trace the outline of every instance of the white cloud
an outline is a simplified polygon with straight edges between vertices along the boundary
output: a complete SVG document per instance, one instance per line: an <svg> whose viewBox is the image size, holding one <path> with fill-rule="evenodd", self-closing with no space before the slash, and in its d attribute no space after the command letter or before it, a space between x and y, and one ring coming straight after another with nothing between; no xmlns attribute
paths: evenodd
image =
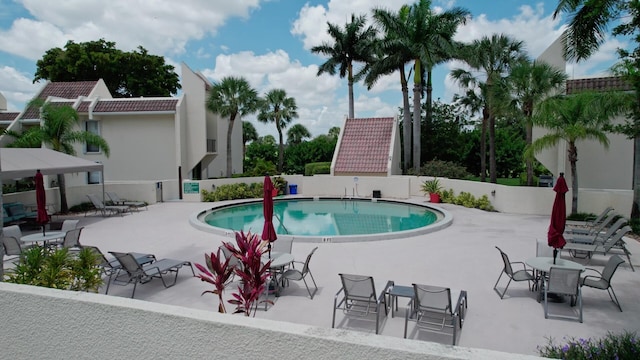
<svg viewBox="0 0 640 360"><path fill-rule="evenodd" d="M35 92L39 90L42 86L40 82L33 84L31 78L12 67L4 66L0 68L0 93L3 94L7 101L7 107L8 111L18 112L23 110L23 103L30 101L33 97Z"/></svg>

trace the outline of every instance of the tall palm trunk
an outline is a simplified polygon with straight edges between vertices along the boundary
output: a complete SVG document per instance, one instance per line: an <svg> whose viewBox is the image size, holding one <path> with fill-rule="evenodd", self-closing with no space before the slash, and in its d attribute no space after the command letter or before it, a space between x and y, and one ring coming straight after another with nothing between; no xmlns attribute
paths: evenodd
<svg viewBox="0 0 640 360"><path fill-rule="evenodd" d="M568 158L570 163L572 179L572 201L571 214L576 214L578 211L578 191L579 193L577 170L577 147L575 146L575 142L569 142L568 153Z"/></svg>
<svg viewBox="0 0 640 360"><path fill-rule="evenodd" d="M636 135L634 139L634 157L633 180L633 185L634 192L630 219L640 219L640 135Z"/></svg>
<svg viewBox="0 0 640 360"><path fill-rule="evenodd" d="M355 118L354 109L354 104L353 83L353 70L352 65L350 62L348 65L348 86L349 108L349 118L351 119Z"/></svg>
<svg viewBox="0 0 640 360"><path fill-rule="evenodd" d="M60 212L63 213L67 213L68 211L68 205L67 201L66 192L65 175L63 174L57 174L57 178L59 190L60 198Z"/></svg>
<svg viewBox="0 0 640 360"><path fill-rule="evenodd" d="M425 107L427 108L425 109L426 115L426 122L431 124L432 120L432 94L433 90L432 83L432 71L430 70L428 71L427 71L426 94Z"/></svg>
<svg viewBox="0 0 640 360"><path fill-rule="evenodd" d="M282 174L283 168L283 155L284 151L283 136L282 129L279 122L279 119L276 119L276 123L277 129L279 136L279 151L278 170L280 174Z"/></svg>
<svg viewBox="0 0 640 360"><path fill-rule="evenodd" d="M488 123L489 113L485 106L482 111L483 115L481 127L480 152L480 181L485 183L486 179L486 135L487 127Z"/></svg>
<svg viewBox="0 0 640 360"><path fill-rule="evenodd" d="M232 140L232 136L233 128L236 116L234 113L230 117L227 131L226 158L226 178L232 178L232 143L231 145Z"/></svg>
<svg viewBox="0 0 640 360"><path fill-rule="evenodd" d="M497 175L496 152L495 129L495 115L490 114L489 119L489 157L490 179L490 183L497 183Z"/></svg>
<svg viewBox="0 0 640 360"><path fill-rule="evenodd" d="M411 113L409 101L407 80L405 74L404 65L400 69L401 82L403 101L403 140L404 138L403 147L404 160L403 163L403 172L405 175L410 167L411 161L412 138L412 132Z"/></svg>
<svg viewBox="0 0 640 360"><path fill-rule="evenodd" d="M421 84L414 82L413 97L413 143L412 147L413 151L413 167L417 174L418 173L421 165L420 160L420 154L421 148L420 143L420 133L421 123L420 119L421 107Z"/></svg>

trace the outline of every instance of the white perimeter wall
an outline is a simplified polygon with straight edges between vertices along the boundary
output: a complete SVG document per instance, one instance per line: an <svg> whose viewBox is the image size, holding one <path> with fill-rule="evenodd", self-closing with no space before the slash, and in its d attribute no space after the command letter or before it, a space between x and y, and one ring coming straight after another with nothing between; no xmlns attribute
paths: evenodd
<svg viewBox="0 0 640 360"><path fill-rule="evenodd" d="M0 311L0 358L12 359L203 359L208 358L225 359L234 358L274 360L327 359L422 359L476 359L480 360L521 359L541 359L537 357L504 353L494 351L448 346L430 342L410 340L344 330L308 326L186 308L98 294L66 291L22 285L0 283L0 301L8 311Z"/></svg>

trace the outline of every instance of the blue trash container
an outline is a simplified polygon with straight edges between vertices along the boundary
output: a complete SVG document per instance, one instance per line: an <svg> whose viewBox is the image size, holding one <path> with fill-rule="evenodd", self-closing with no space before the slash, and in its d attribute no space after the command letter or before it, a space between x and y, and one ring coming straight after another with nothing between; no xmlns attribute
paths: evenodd
<svg viewBox="0 0 640 360"><path fill-rule="evenodd" d="M297 184L290 184L289 187L289 193L290 195L294 195L297 194Z"/></svg>

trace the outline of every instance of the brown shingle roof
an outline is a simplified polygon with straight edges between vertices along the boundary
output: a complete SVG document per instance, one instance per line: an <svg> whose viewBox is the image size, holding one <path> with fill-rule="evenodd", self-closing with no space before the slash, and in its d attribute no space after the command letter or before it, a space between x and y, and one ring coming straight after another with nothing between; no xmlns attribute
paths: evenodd
<svg viewBox="0 0 640 360"><path fill-rule="evenodd" d="M51 96L66 99L70 99L74 100L81 96L89 96L96 85L98 81L80 81L76 82L49 82L37 97L44 100ZM29 107L21 119L35 119L39 118L39 110L34 107Z"/></svg>
<svg viewBox="0 0 640 360"><path fill-rule="evenodd" d="M94 109L94 113L123 112L165 112L176 111L176 106L178 102L178 99L131 99L123 100L117 99L119 100L102 100L97 103Z"/></svg>
<svg viewBox="0 0 640 360"><path fill-rule="evenodd" d="M588 90L601 91L609 91L616 90L627 91L632 90L632 86L621 77L601 77L597 78L591 78L567 80L566 85L566 94L573 94L577 92Z"/></svg>
<svg viewBox="0 0 640 360"><path fill-rule="evenodd" d="M348 119L346 122L334 170L334 172L365 173L386 173L388 161L392 134L394 123L394 118L364 118L362 119Z"/></svg>
<svg viewBox="0 0 640 360"><path fill-rule="evenodd" d="M15 119L20 113L16 112L0 112L0 121L5 121L9 120L11 121Z"/></svg>
<svg viewBox="0 0 640 360"><path fill-rule="evenodd" d="M78 105L77 112L82 113L87 113L88 111L89 106L91 103L91 101L83 101Z"/></svg>

